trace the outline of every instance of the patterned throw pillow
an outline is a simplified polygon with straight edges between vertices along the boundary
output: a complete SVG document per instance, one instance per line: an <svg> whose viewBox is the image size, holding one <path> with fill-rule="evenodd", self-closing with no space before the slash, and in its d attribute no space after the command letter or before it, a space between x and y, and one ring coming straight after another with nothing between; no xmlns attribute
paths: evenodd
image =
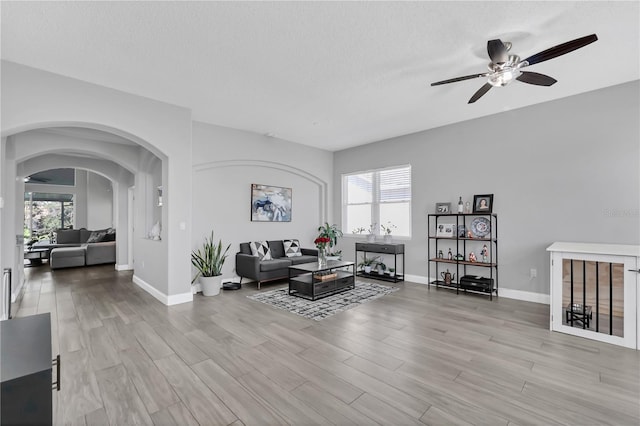
<svg viewBox="0 0 640 426"><path fill-rule="evenodd" d="M300 246L299 241L300 240L294 239L290 240L283 240L284 250L286 256L289 257L295 257L302 256L302 254L300 250Z"/></svg>
<svg viewBox="0 0 640 426"><path fill-rule="evenodd" d="M96 243L102 241L102 240L106 234L106 232L104 231L93 231L87 240L87 243Z"/></svg>
<svg viewBox="0 0 640 426"><path fill-rule="evenodd" d="M251 252L253 256L259 257L260 260L272 260L271 251L268 245L267 241L259 241L250 243Z"/></svg>

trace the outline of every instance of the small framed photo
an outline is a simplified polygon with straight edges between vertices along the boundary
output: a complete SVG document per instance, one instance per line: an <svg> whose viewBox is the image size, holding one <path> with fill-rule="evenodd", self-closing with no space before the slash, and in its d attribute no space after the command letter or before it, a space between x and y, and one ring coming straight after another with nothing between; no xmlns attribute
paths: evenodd
<svg viewBox="0 0 640 426"><path fill-rule="evenodd" d="M466 233L466 229L465 225L458 225L457 234L459 239L460 238L464 238L468 235Z"/></svg>
<svg viewBox="0 0 640 426"><path fill-rule="evenodd" d="M447 214L451 213L451 203L450 203L438 202L440 203L436 203L436 213L439 214Z"/></svg>
<svg viewBox="0 0 640 426"><path fill-rule="evenodd" d="M454 230L456 226L455 224L438 224L436 228L436 236L439 237L445 237L452 238L454 235Z"/></svg>
<svg viewBox="0 0 640 426"><path fill-rule="evenodd" d="M493 194L484 194L482 195L474 195L473 213L491 213L492 211L493 198Z"/></svg>

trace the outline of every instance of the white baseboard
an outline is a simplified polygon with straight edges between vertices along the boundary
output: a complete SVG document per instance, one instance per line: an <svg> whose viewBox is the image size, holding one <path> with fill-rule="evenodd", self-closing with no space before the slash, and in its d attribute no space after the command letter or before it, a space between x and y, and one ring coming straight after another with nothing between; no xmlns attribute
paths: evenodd
<svg viewBox="0 0 640 426"><path fill-rule="evenodd" d="M503 297L513 299L550 305L550 295L546 294L530 292L505 288L500 288L498 292L499 297ZM414 275L405 275L405 280L413 283L424 284L428 285L431 280L427 280L427 277Z"/></svg>
<svg viewBox="0 0 640 426"><path fill-rule="evenodd" d="M424 276L413 275L405 274L404 278L405 280L413 283L422 284L429 284L429 280Z"/></svg>
<svg viewBox="0 0 640 426"><path fill-rule="evenodd" d="M184 293L168 296L168 301L166 304L169 306L185 303L188 303L193 301L193 294L189 292L190 293Z"/></svg>
<svg viewBox="0 0 640 426"><path fill-rule="evenodd" d="M509 289L503 288L499 288L499 296L502 297L543 304L550 305L550 295L546 294L529 292L520 290Z"/></svg>
<svg viewBox="0 0 640 426"><path fill-rule="evenodd" d="M126 264L122 265L116 264L115 266L115 270L117 271L121 271L134 270L133 265L130 265Z"/></svg>
<svg viewBox="0 0 640 426"><path fill-rule="evenodd" d="M162 303L168 306L184 303L191 302L193 301L193 296L191 292L187 293L178 294L169 296L161 292L137 276L133 274L132 280L134 283L147 292Z"/></svg>

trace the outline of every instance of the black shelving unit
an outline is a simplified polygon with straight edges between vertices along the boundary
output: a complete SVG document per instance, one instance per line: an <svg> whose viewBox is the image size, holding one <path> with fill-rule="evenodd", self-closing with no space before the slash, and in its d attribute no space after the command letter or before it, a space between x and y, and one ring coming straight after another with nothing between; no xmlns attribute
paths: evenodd
<svg viewBox="0 0 640 426"><path fill-rule="evenodd" d="M385 275L387 274L381 275L377 273L367 273L361 270L357 271L357 276L360 276L384 281L393 282L399 282L404 281L405 261L404 259L405 245L400 243L395 243L357 242L355 245L355 254L356 264L358 260L358 252L362 252L366 257L367 253L384 254L394 255L394 262L393 266L395 270L395 276ZM398 256L401 256L401 268L399 268L398 260Z"/></svg>
<svg viewBox="0 0 640 426"><path fill-rule="evenodd" d="M498 218L496 213L462 213L458 214L428 214L428 275L430 283L438 288L442 287L455 289L457 294L461 291L488 294L491 300L494 294L498 297ZM478 217L485 217L489 222L489 233L480 237L468 234L473 220ZM437 236L437 227L442 224L449 224L455 226L453 236ZM482 256L477 256L477 261L469 261L469 252L480 253L483 245L486 245L488 250L487 261L483 263ZM455 274L455 279L449 283L445 283L444 279L438 279L450 268L450 274ZM459 234L460 226L465 226L465 236ZM447 259L448 249L452 249L453 259ZM442 258L438 256L440 249L444 253ZM435 280L431 275L431 270L435 270ZM464 259L458 259L455 255L462 255Z"/></svg>

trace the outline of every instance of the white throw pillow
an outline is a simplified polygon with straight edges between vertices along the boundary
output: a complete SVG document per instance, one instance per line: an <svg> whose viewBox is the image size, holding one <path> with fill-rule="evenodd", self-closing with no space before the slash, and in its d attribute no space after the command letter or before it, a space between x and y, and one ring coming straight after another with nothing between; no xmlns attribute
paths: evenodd
<svg viewBox="0 0 640 426"><path fill-rule="evenodd" d="M300 250L300 245L299 240L295 239L291 239L293 240L283 240L284 250L286 256L289 257L295 257L302 256L302 254Z"/></svg>
<svg viewBox="0 0 640 426"><path fill-rule="evenodd" d="M261 260L272 260L271 252L269 247L267 241L259 241L250 243L250 247L251 249L252 255L257 257Z"/></svg>

